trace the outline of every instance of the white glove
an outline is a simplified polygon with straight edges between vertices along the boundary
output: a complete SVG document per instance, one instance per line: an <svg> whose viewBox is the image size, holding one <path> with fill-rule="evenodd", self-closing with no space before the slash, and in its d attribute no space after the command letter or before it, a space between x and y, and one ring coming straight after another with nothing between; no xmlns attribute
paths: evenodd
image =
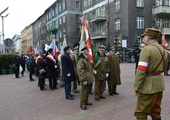
<svg viewBox="0 0 170 120"><path fill-rule="evenodd" d="M97 74L97 71L95 70L92 71L94 72L92 73Z"/></svg>
<svg viewBox="0 0 170 120"><path fill-rule="evenodd" d="M68 72L67 77L70 77L72 75L69 73Z"/></svg>
<svg viewBox="0 0 170 120"><path fill-rule="evenodd" d="M57 67L57 65L55 65L55 70Z"/></svg>
<svg viewBox="0 0 170 120"><path fill-rule="evenodd" d="M106 73L106 79L109 75L109 73Z"/></svg>

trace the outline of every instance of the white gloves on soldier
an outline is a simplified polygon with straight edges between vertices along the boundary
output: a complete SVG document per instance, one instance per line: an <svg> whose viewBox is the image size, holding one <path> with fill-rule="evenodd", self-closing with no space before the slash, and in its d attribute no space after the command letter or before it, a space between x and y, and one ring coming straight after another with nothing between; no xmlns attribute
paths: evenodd
<svg viewBox="0 0 170 120"><path fill-rule="evenodd" d="M92 71L94 72L92 73L97 74L97 71L95 70Z"/></svg>
<svg viewBox="0 0 170 120"><path fill-rule="evenodd" d="M106 79L109 75L109 73L106 73Z"/></svg>
<svg viewBox="0 0 170 120"><path fill-rule="evenodd" d="M67 77L70 77L72 75L69 73L68 72Z"/></svg>
<svg viewBox="0 0 170 120"><path fill-rule="evenodd" d="M57 67L57 65L55 65L55 70Z"/></svg>

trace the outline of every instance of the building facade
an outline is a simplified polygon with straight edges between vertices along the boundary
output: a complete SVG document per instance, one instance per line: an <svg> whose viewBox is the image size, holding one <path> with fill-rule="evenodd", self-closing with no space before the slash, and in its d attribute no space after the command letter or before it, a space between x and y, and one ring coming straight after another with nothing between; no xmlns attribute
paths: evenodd
<svg viewBox="0 0 170 120"><path fill-rule="evenodd" d="M20 55L22 53L21 48L21 35L15 34L17 35L14 35L13 39L12 37L13 43L13 52L19 52Z"/></svg>
<svg viewBox="0 0 170 120"><path fill-rule="evenodd" d="M152 7L155 3L155 0L83 0L83 15L90 21L91 37L94 43L98 46L101 44L103 44L107 46L109 44L116 47L116 49L121 50L122 48L122 40L127 40L127 47L133 48L141 42L142 42L140 36L147 27L153 27L154 23L152 13Z"/></svg>
<svg viewBox="0 0 170 120"><path fill-rule="evenodd" d="M46 22L47 29L48 35L47 33L47 37L51 42L54 38L56 41L56 45L60 48L63 42L64 38L64 36L66 36L66 40L68 45L72 48L72 47L75 42L79 42L80 38L80 18L82 15L82 0L56 0L50 7L45 10L45 12L47 23Z"/></svg>
<svg viewBox="0 0 170 120"><path fill-rule="evenodd" d="M170 0L155 0L156 4L153 6L152 11L152 15L153 13L156 28L159 28L162 32L163 33L165 34L166 39L169 45L170 43ZM169 47L170 49L170 46Z"/></svg>
<svg viewBox="0 0 170 120"><path fill-rule="evenodd" d="M21 31L21 37L22 35L21 42L21 48L22 54L32 53L34 49L33 46L33 36L32 29L32 25L30 25L26 27Z"/></svg>

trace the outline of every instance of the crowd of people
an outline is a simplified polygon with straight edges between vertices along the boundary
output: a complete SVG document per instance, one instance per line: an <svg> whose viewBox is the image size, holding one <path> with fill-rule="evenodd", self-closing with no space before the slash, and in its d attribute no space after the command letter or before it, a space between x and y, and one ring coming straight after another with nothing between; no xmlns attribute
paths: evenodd
<svg viewBox="0 0 170 120"><path fill-rule="evenodd" d="M29 71L29 75L30 81L34 81L32 75L36 74L39 79L38 86L42 92L48 89L46 89L45 79L48 78L49 82L49 86L50 90L58 89L57 88L58 83L57 80L60 79L60 86L63 86L65 91L65 98L68 100L74 100L74 95L71 93L80 93L80 108L83 110L88 110L87 106L92 105L89 101L89 94L94 94L94 98L97 102L102 99L106 99L104 92L106 91L106 87L108 87L108 94L111 96L120 94L117 91L117 85L121 85L121 80L120 73L121 75L119 56L117 55L114 47L110 47L107 54L104 44L98 47L99 64L97 66L90 62L88 57L89 53L89 49L86 45L81 49L79 54L79 47L77 46L72 50L73 52L71 54L71 49L68 45L62 50L65 52L57 57L53 55L53 49L51 48L42 54L41 51L28 55L30 56L22 55L21 54L21 58L18 53L14 56L13 61L15 65L15 77L19 79L19 73L20 65L22 68L21 75L24 76L25 66ZM160 46L157 41L160 31L152 28L147 28L142 36L144 40L144 44L140 44L139 49L135 49L132 53L134 54L136 66L135 67L135 77L134 88L138 98L135 113L137 120L147 120L147 115L151 115L152 120L161 120L160 111L161 113L160 104L161 105L163 90L165 89L164 84L163 78L161 74L163 71L168 77L169 63L168 55L165 49ZM81 85L81 90L76 89L78 85Z"/></svg>
<svg viewBox="0 0 170 120"><path fill-rule="evenodd" d="M65 88L65 98L68 100L74 100L74 96L70 93L80 93L81 98L80 99L80 106L83 110L87 110L87 105L93 105L89 102L88 97L89 94L94 94L94 99L98 101L101 99L107 99L103 94L106 89L106 82L109 88L108 92L110 96L119 95L119 94L116 90L116 86L121 84L120 73L119 58L116 54L114 46L109 49L109 54L105 54L106 50L104 45L101 45L98 49L98 55L100 58L100 63L98 67L94 68L94 64L91 63L88 58L89 50L87 46L81 49L81 54L79 55L79 47L77 46L71 50L70 46L66 46L63 50L65 52L57 57L53 55L53 49L51 48L45 52L39 51L34 54L26 55L19 55L19 53L16 53L13 58L13 62L15 65L15 77L20 79L19 75L20 71L22 78L27 67L28 72L29 70L29 77L30 81L34 81L33 74L35 74L38 78L38 86L42 92L47 90L45 79L48 79L49 83L49 89L52 90L57 89L58 83L60 86ZM78 90L78 85L81 85L81 90ZM57 82L58 79L61 82ZM22 67L22 71L20 70Z"/></svg>

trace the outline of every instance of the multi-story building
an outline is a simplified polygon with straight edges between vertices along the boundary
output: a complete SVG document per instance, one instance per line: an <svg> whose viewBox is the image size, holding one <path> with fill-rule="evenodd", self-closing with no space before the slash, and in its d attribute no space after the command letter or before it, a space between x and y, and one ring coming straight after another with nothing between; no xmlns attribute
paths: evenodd
<svg viewBox="0 0 170 120"><path fill-rule="evenodd" d="M68 45L71 47L72 47L75 42L79 42L80 38L80 18L82 15L82 0L56 0L50 7L45 10L45 13L47 22L46 24L48 33L47 36L48 40L52 41L54 37L56 41L56 45L59 47L61 47L61 45L64 39L64 36L66 36L66 40Z"/></svg>
<svg viewBox="0 0 170 120"><path fill-rule="evenodd" d="M17 35L14 35L13 39L12 37L13 43L13 52L19 52L21 54L22 53L21 48L21 35L15 34Z"/></svg>
<svg viewBox="0 0 170 120"><path fill-rule="evenodd" d="M30 26L25 27L21 32L22 39L21 37L22 41L21 42L21 50L23 54L24 52L24 54L33 52L34 48L33 47L33 38L32 29L32 25L28 25Z"/></svg>
<svg viewBox="0 0 170 120"><path fill-rule="evenodd" d="M152 12L154 16L155 24L155 26L161 30L163 34L164 33L165 34L167 42L168 42L169 45L170 43L170 0L155 0L156 2L155 6L153 6L153 8Z"/></svg>
<svg viewBox="0 0 170 120"><path fill-rule="evenodd" d="M127 39L127 47L134 47L136 41L139 45L139 43L142 42L140 38L140 34L142 34L145 28L149 27L153 27L154 25L152 14L152 7L155 3L155 1L153 0L83 0L83 15L90 21L91 35L91 39L92 39L94 43L98 45L103 44L107 46L107 44L113 45L117 47L119 46L121 48L122 41L123 39Z"/></svg>
<svg viewBox="0 0 170 120"><path fill-rule="evenodd" d="M46 40L47 34L46 20L46 16L44 12L40 17L36 18L38 19L32 23L33 35L33 46L35 49L38 45L39 46L42 48L44 48L44 47L47 42L47 38Z"/></svg>

